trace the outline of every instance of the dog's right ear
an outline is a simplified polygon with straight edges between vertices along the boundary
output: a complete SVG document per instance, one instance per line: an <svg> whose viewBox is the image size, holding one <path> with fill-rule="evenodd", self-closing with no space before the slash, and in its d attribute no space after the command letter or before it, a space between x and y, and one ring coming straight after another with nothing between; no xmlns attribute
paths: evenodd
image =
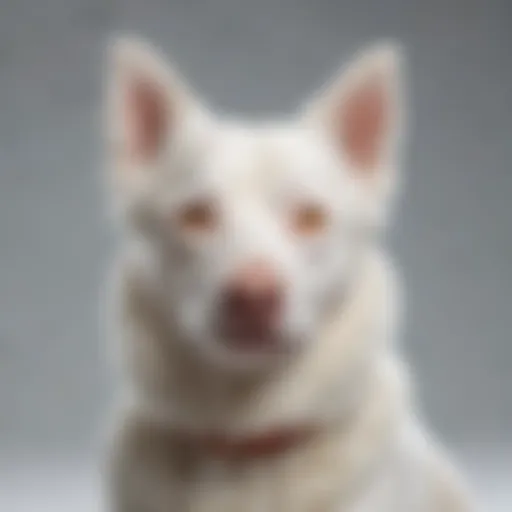
<svg viewBox="0 0 512 512"><path fill-rule="evenodd" d="M107 134L110 153L113 157L115 166L130 169L151 166L170 143L173 135L192 105L190 94L177 75L165 62L155 49L140 40L123 38L113 41L110 45L107 66Z"/></svg>

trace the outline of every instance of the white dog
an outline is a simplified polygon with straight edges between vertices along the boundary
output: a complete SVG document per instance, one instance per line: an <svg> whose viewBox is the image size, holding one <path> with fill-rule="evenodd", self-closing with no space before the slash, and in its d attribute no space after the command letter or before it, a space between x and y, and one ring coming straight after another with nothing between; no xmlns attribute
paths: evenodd
<svg viewBox="0 0 512 512"><path fill-rule="evenodd" d="M116 267L116 328L122 356L126 396L116 422L110 458L109 485L112 507L119 512L307 512L452 512L469 510L464 489L440 449L425 435L411 402L407 374L395 346L400 310L397 279L378 239L386 224L391 197L396 187L400 148L403 137L403 99L400 55L392 45L380 45L361 56L326 90L290 119L269 123L242 123L213 114L148 45L125 39L114 44L109 64L108 127L110 166L116 209L124 225L122 255Z"/></svg>

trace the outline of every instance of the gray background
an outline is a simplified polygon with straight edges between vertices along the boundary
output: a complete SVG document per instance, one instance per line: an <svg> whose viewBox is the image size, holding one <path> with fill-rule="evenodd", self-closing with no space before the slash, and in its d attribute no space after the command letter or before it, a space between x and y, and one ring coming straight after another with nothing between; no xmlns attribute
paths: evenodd
<svg viewBox="0 0 512 512"><path fill-rule="evenodd" d="M416 370L420 398L431 424L466 464L479 493L496 509L511 510L512 500L504 484L512 479L512 412L512 343L509 332L512 293L512 168L512 4L507 0L260 0L256 1L218 0L4 0L0 2L0 410L0 463L7 471L0 474L0 509L3 497L20 510L34 509L40 495L56 509L67 501L88 505L95 494L86 463L95 451L98 428L111 392L100 325L101 289L114 239L105 221L101 173L100 101L103 53L107 35L114 30L128 30L143 34L169 52L190 81L220 107L248 114L289 111L317 87L360 47L385 36L403 41L408 51L412 115L406 186L392 235L392 246L405 275L409 299L409 311L404 348Z"/></svg>

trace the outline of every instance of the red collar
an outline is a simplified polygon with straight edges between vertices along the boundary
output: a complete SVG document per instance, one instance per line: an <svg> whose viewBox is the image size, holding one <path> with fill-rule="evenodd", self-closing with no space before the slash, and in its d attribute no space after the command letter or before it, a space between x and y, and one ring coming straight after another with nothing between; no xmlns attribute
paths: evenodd
<svg viewBox="0 0 512 512"><path fill-rule="evenodd" d="M227 459L242 459L274 457L287 452L311 439L317 430L310 427L289 427L249 435L244 437L226 434L206 434L180 433L182 440L196 449L206 452L212 456Z"/></svg>

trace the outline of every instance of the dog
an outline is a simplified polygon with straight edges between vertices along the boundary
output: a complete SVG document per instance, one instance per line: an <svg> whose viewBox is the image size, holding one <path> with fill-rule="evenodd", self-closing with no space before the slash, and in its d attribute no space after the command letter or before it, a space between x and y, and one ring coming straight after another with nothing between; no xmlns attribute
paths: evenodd
<svg viewBox="0 0 512 512"><path fill-rule="evenodd" d="M295 114L274 122L244 122L215 112L183 80L154 46L134 38L116 39L109 52L106 95L108 170L114 216L123 234L115 264L111 315L123 383L108 448L107 491L108 505L116 512L232 511L269 512L464 512L471 509L466 485L444 451L418 419L409 373L397 347L403 307L399 277L388 257L383 239L398 186L405 127L404 61L401 49L392 43L377 44L356 56L338 77L301 106Z"/></svg>

